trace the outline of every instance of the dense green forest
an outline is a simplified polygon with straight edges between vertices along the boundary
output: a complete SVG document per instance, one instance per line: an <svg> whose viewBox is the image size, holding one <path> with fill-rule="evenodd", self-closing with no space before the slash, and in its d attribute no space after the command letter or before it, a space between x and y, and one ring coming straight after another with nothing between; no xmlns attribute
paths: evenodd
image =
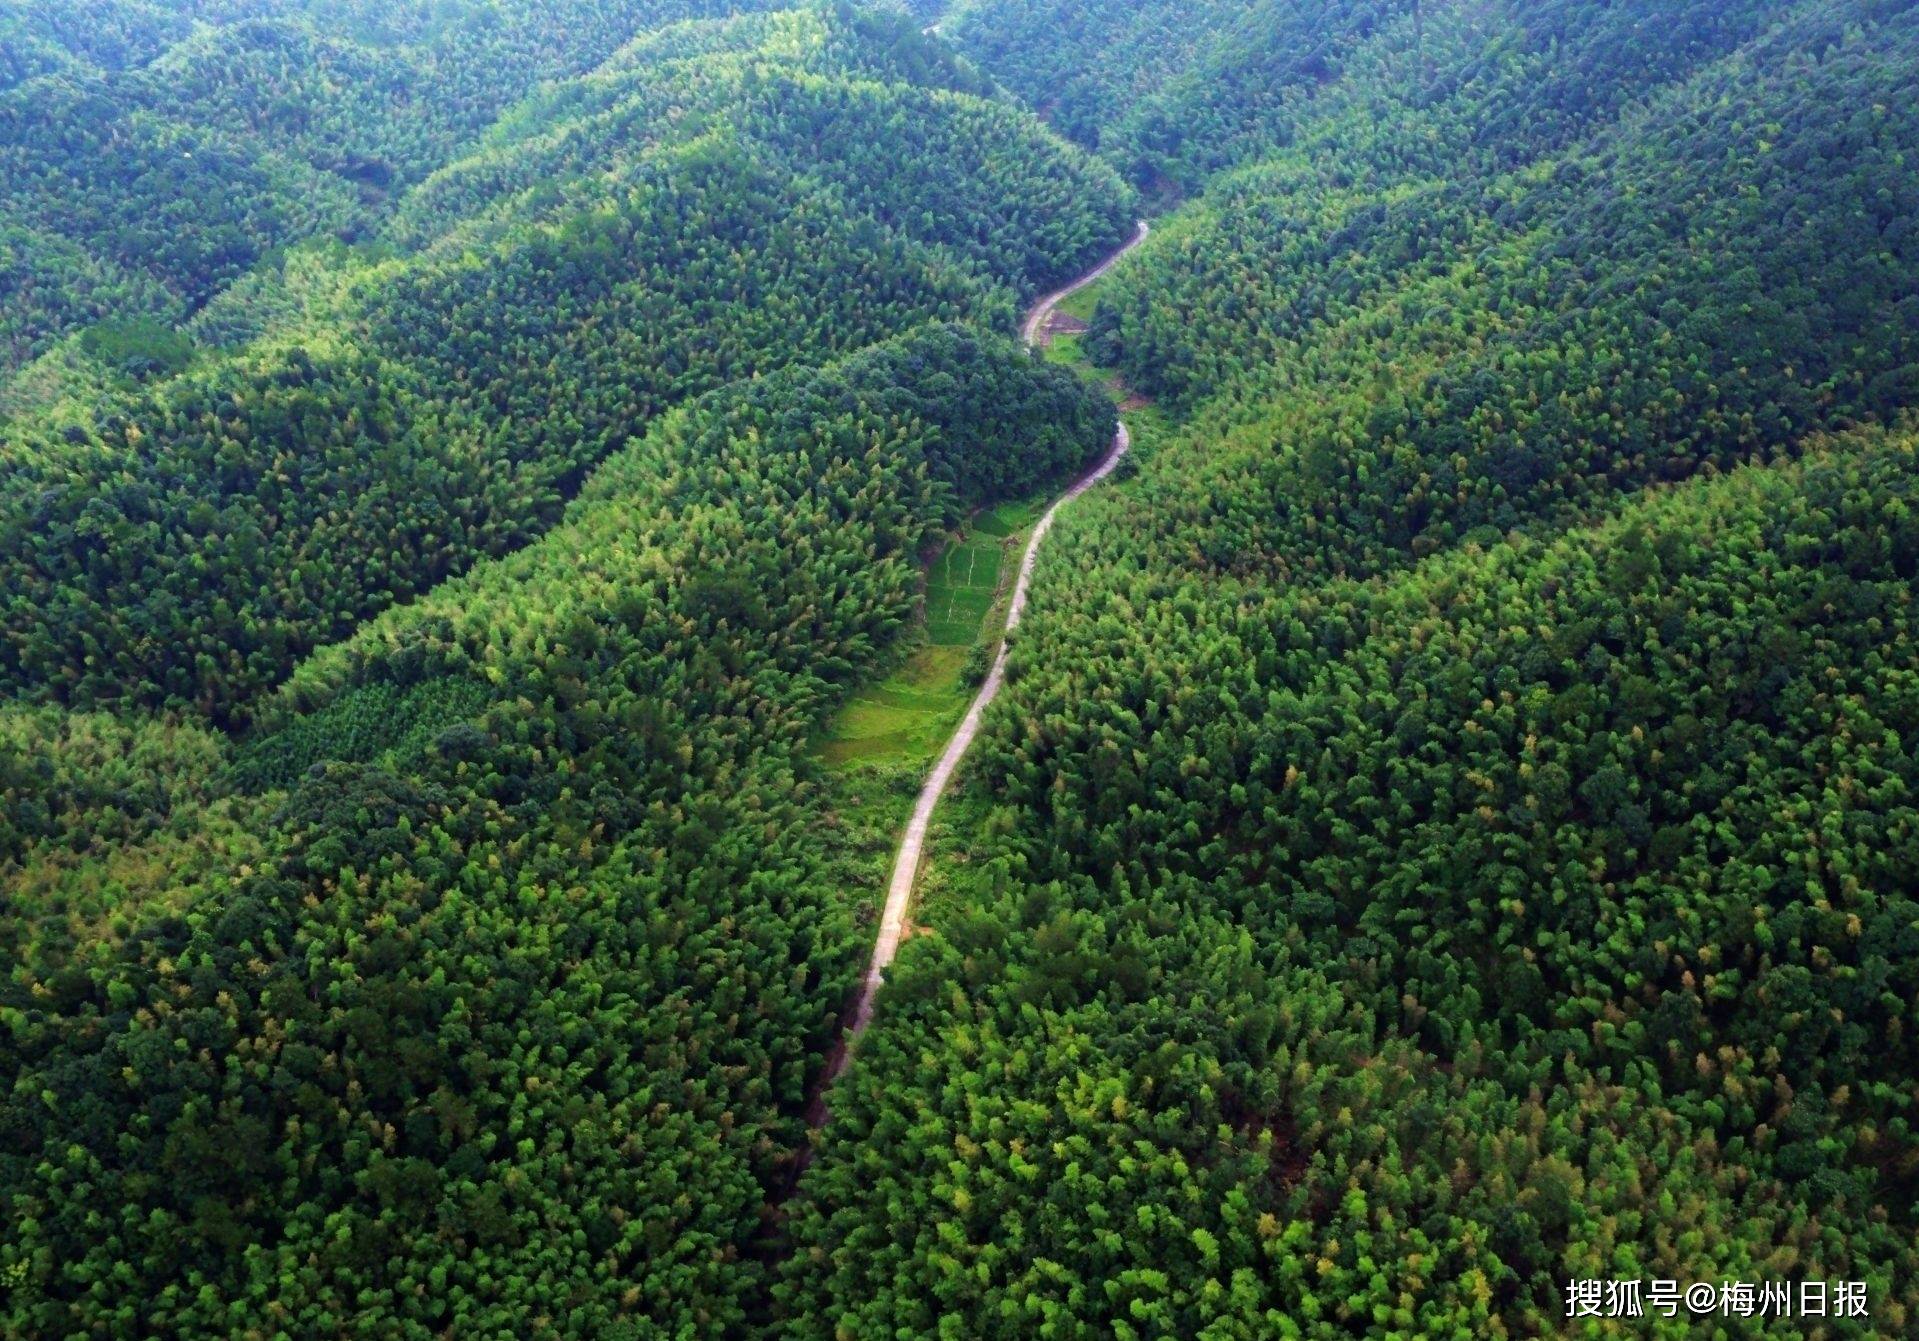
<svg viewBox="0 0 1919 1341"><path fill-rule="evenodd" d="M1830 445L1799 461L1698 482L1556 539L1464 549L1395 581L1249 596L1205 616L1196 590L1148 578L1036 613L1020 675L1027 727L1007 722L958 850L972 858L908 950L801 1197L786 1299L794 1335L935 1333L939 1317L999 1318L1062 1335L1484 1334L1559 1330L1565 1278L1758 1279L1797 1275L1868 1282L1882 1336L1915 1309L1913 1073L1919 696L1913 632L1915 442L1909 432ZM1055 562L1096 565L1100 532L1088 523Z"/></svg>
<svg viewBox="0 0 1919 1341"><path fill-rule="evenodd" d="M1902 5L1543 7L1565 33L1536 46L1522 21L1486 59L1487 7L1433 7L1354 52L1340 81L1294 107L1262 161L1213 182L1102 289L1087 347L1175 414L1126 489L1089 498L1042 562L1033 615L933 893L798 1198L781 1305L791 1335L938 1334L943 1319L1056 1336L1479 1335L1562 1331L1569 1278L1861 1280L1871 1319L1817 1323L1830 1335L1901 1335L1919 1314L1914 1054L1919 661L1910 626L1919 561L1911 406L1919 392L1919 120L1905 94L1919 68L1919 21Z"/></svg>
<svg viewBox="0 0 1919 1341"><path fill-rule="evenodd" d="M0 7L0 230L7 242L0 371L39 353L58 335L95 320L189 314L276 249L307 238L334 236L350 241L373 233L411 186L476 142L504 112L547 80L590 73L646 27L773 6L672 0L599 0L556 22L548 6L515 0L146 0L6 0Z"/></svg>
<svg viewBox="0 0 1919 1341"><path fill-rule="evenodd" d="M199 734L107 727L27 707L8 710L9 848L42 869L0 923L16 964L3 1005L16 1067L0 1118L0 1172L17 1225L6 1264L31 1284L13 1295L14 1325L50 1334L93 1327L206 1336L261 1322L290 1334L515 1333L537 1315L568 1335L599 1336L620 1317L680 1335L739 1325L762 1284L755 1248L762 1200L799 1137L806 1084L850 982L859 931L820 828L825 792L797 784L806 739L844 688L882 663L914 613L920 550L965 509L1047 481L1103 448L1111 419L1104 400L998 338L940 325L833 365L744 381L675 410L615 458L544 539L387 616L296 674L272 727L237 749ZM131 846L205 881L206 897L132 910L95 906L97 879L67 854ZM205 831L180 832L186 806L209 813Z"/></svg>
<svg viewBox="0 0 1919 1341"><path fill-rule="evenodd" d="M942 33L1072 138L1104 153L1147 185L1174 192L1192 189L1233 155L1241 137L1259 135L1290 101L1335 79L1349 52L1393 18L1416 11L1414 0L1331 0L1318 4L1288 4L1257 0L962 0L942 23Z"/></svg>
<svg viewBox="0 0 1919 1341"><path fill-rule="evenodd" d="M1127 197L1109 171L1073 153L1008 106L930 82L947 64L897 21L846 13L793 14L674 32L631 70L624 55L576 92L525 107L488 147L422 186L404 254L376 262L342 257L345 274L300 277L307 300L293 315L85 417L22 418L0 475L0 584L10 635L0 650L0 687L81 707L181 708L232 724L307 651L485 556L509 552L547 528L588 471L667 406L726 382L797 361L818 362L932 318L1009 323L1013 300L1081 267L1126 229ZM465 210L445 241L420 242L457 202Z"/></svg>
<svg viewBox="0 0 1919 1341"><path fill-rule="evenodd" d="M657 0L0 0L0 1222L0 1337L1159 1337L1621 1335L1617 1319L1573 1317L1569 1280L1862 1282L1867 1317L1715 1317L1719 1335L1896 1336L1919 1324L1919 125L1919 11L1895 0L994 0L712 4ZM915 776L828 759L833 722L930 642L929 572L974 522L1036 511L1110 445L1117 393L1138 446L1050 532L985 730L937 815L911 929L845 1074L816 1102L862 971ZM1158 216L1042 360L1014 340L1020 308L1116 250L1142 211ZM1623 1325L1674 1337L1705 1327L1684 1310Z"/></svg>
<svg viewBox="0 0 1919 1341"><path fill-rule="evenodd" d="M1427 4L1419 0L1333 0L1298 4L1261 0L961 0L942 27L956 45L1019 93L1068 136L1096 148L1143 186L1174 195L1193 193L1221 169L1253 162L1320 175L1345 188L1404 191L1416 175L1456 180L1467 163L1528 161L1656 87L1760 34L1787 7L1758 0L1716 4L1545 0L1541 3ZM1269 207L1293 202L1298 183L1261 191ZM1617 60L1627 49L1639 66L1628 80Z"/></svg>

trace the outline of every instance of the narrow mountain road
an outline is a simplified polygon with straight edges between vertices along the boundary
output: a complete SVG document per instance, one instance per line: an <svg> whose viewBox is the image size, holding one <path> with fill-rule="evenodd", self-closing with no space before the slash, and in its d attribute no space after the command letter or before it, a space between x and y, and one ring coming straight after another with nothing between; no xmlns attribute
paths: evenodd
<svg viewBox="0 0 1919 1341"><path fill-rule="evenodd" d="M932 816L957 767L975 739L985 710L1003 687L1008 644L1004 637L988 674L922 788L897 852L878 935L839 1048L830 1058L821 1087L829 1086L845 1069L857 1039L870 1023L876 995L901 942ZM1021 619L1040 547L1061 508L1110 474L1130 446L1130 434L1121 420L1108 453L1052 503L1036 523L1027 542L1008 608L1004 633L1009 637ZM1141 220L1132 238L1104 261L1072 283L1036 302L1021 329L1027 344L1038 347L1045 343L1045 328L1058 304L1104 275L1147 236L1150 226ZM815 1102L811 1116L815 1126L823 1123L828 1113L824 1102Z"/></svg>

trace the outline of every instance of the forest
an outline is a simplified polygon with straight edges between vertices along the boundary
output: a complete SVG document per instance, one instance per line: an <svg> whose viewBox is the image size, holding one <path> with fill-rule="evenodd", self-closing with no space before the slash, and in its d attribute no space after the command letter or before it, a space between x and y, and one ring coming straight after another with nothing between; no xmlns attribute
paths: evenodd
<svg viewBox="0 0 1919 1341"><path fill-rule="evenodd" d="M1900 1335L1916 1313L1913 977L1917 663L1908 629L1919 559L1912 519L1919 124L1909 114L1919 26L1898 6L1697 7L1686 43L1610 7L1577 41L1517 23L1496 70L1481 64L1476 13L1428 11L1355 54L1345 82L1298 106L1262 160L1212 182L1103 287L1086 345L1172 414L1129 487L1089 498L1047 558L1013 666L1018 706L998 715L927 909L804 1188L780 1295L794 1335L933 1333L953 1315L1051 1336L1478 1335L1566 1331L1568 1278L1862 1280L1871 1319L1807 1324L1826 1335ZM1720 1319L1731 1335L1779 1325Z"/></svg>
<svg viewBox="0 0 1919 1341"><path fill-rule="evenodd" d="M1014 299L1077 269L1126 229L1128 197L1106 167L1073 153L1001 104L940 85L937 53L905 62L870 18L804 12L680 33L634 72L614 69L562 105L529 107L484 150L445 169L401 217L386 260L340 259L337 274L301 273L286 316L250 331L226 313L223 340L183 370L79 415L20 416L0 478L0 574L10 636L0 652L0 689L77 706L183 710L232 726L306 654L390 605L541 534L594 466L666 408L710 388L797 362L816 363L933 319L1007 324ZM911 145L875 169L871 145Z"/></svg>
<svg viewBox="0 0 1919 1341"><path fill-rule="evenodd" d="M0 0L0 1255L0 1337L1074 1337L1903 1336L1919 1322L1919 11L1898 0L776 0L741 4L640 0ZM1046 534L1018 629L1002 630L1007 564L950 657L969 694L1004 633L1006 679L934 820L904 939L864 1034L846 1034L922 762L828 749L850 702L878 705L931 640L944 556L999 542L1108 453L1119 413L1135 448ZM1581 1314L1577 1281L1858 1283L1863 1312ZM1151 232L1024 348L1020 312L1121 249L1147 215Z"/></svg>

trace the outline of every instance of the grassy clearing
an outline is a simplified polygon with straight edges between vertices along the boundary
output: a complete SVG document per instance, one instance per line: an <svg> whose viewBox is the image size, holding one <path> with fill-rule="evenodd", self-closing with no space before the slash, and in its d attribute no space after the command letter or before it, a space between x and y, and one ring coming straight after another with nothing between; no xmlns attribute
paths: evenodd
<svg viewBox="0 0 1919 1341"><path fill-rule="evenodd" d="M922 640L883 681L857 693L829 726L818 748L822 759L832 764L904 762L921 763L934 758L964 713L978 678L967 670L993 653L1003 630L1004 610L1026 535L1043 509L1043 499L1003 503L975 515L928 569Z"/></svg>
<svg viewBox="0 0 1919 1341"><path fill-rule="evenodd" d="M1006 604L1028 532L1045 508L1046 497L1003 503L975 514L928 568L922 637L900 665L883 680L857 693L826 728L817 747L822 760L836 766L872 765L886 771L903 764L922 766L935 758L962 717L980 676L1002 637ZM1046 359L1078 368L1096 379L1105 375L1086 362L1079 334L1055 335L1044 351ZM1096 286L1072 296L1059 309L1082 320L1089 318L1097 299Z"/></svg>
<svg viewBox="0 0 1919 1341"><path fill-rule="evenodd" d="M1044 511L1045 500L1029 499L1003 502L979 513L972 520L972 529L977 533L1002 539L1024 534Z"/></svg>
<svg viewBox="0 0 1919 1341"><path fill-rule="evenodd" d="M1083 321L1090 322L1099 297L1100 291L1105 281L1105 277L1078 291L1060 303L1056 310L1065 315Z"/></svg>
<svg viewBox="0 0 1919 1341"><path fill-rule="evenodd" d="M1080 333L1061 333L1053 336L1044 349L1043 356L1050 363L1083 369L1091 369L1084 353L1083 347L1085 336Z"/></svg>
<svg viewBox="0 0 1919 1341"><path fill-rule="evenodd" d="M916 760L933 757L961 717L970 689L963 674L968 648L921 646L909 655L905 662L882 682L855 695L831 723L819 748L822 758L833 765L870 761Z"/></svg>
<svg viewBox="0 0 1919 1341"><path fill-rule="evenodd" d="M925 624L928 641L937 648L968 647L980 637L982 624L994 598L1003 561L1003 539L974 532L946 549L929 571L925 603Z"/></svg>

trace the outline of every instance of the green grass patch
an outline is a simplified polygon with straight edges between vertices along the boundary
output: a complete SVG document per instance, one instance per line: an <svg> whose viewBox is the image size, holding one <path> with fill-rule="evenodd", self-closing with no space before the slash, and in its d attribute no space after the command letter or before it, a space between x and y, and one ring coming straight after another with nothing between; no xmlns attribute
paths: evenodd
<svg viewBox="0 0 1919 1341"><path fill-rule="evenodd" d="M981 637L982 625L994 600L1003 563L1005 537L983 534L975 530L958 543L949 546L929 569L925 605L927 640L938 648L969 647Z"/></svg>
<svg viewBox="0 0 1919 1341"><path fill-rule="evenodd" d="M855 694L827 727L817 747L820 758L833 765L910 763L920 765L936 756L960 721L975 689L978 665L975 649L991 654L1002 637L1006 603L1026 536L1045 506L1045 498L1004 502L980 511L928 567L922 640L890 675Z"/></svg>
<svg viewBox="0 0 1919 1341"><path fill-rule="evenodd" d="M1017 500L1003 502L976 515L972 522L972 528L977 533L1002 539L1028 530L1044 511L1044 502L1040 500Z"/></svg>
<svg viewBox="0 0 1919 1341"><path fill-rule="evenodd" d="M1102 279L1078 291L1060 303L1056 310L1065 315L1084 321L1090 321L1097 304L1100 292L1105 282L1105 276Z"/></svg>
<svg viewBox="0 0 1919 1341"><path fill-rule="evenodd" d="M919 760L935 756L962 717L973 689L962 674L970 647L921 646L894 672L878 684L860 692L841 710L820 746L821 757L830 764Z"/></svg>
<svg viewBox="0 0 1919 1341"><path fill-rule="evenodd" d="M1047 362L1069 367L1090 368L1083 349L1085 336L1080 333L1061 333L1053 336L1043 350L1043 357Z"/></svg>

